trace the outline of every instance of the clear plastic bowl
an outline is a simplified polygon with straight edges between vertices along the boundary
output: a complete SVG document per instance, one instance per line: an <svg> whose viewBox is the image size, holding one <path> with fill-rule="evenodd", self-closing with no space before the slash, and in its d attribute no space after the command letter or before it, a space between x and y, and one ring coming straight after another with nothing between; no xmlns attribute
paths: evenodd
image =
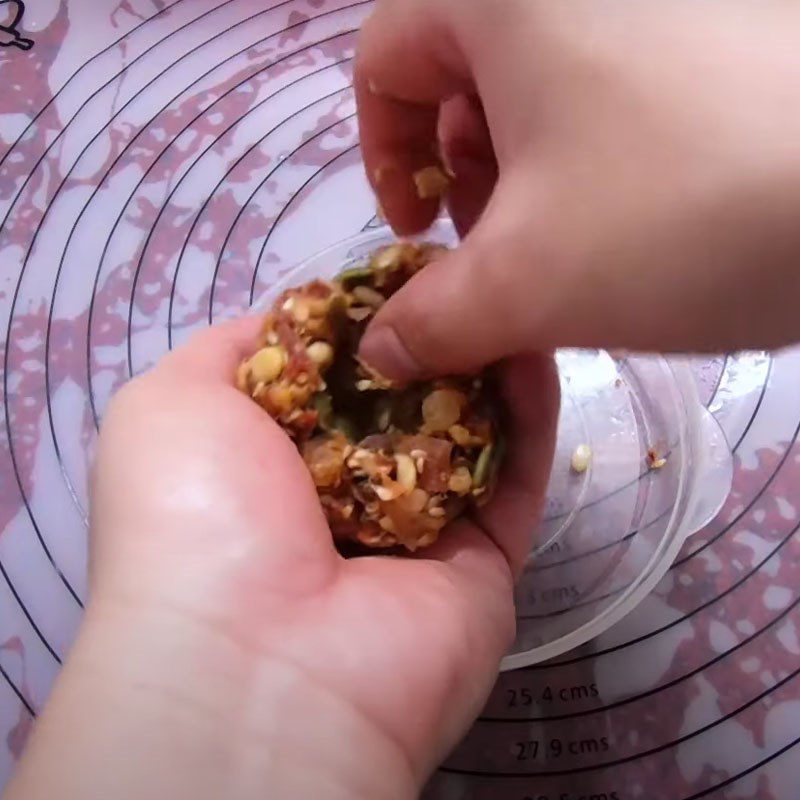
<svg viewBox="0 0 800 800"><path fill-rule="evenodd" d="M689 366L678 358L570 350L557 353L562 393L556 452L543 515L529 561L517 589L517 637L501 668L511 670L560 655L599 635L632 610L648 594L672 564L686 539L714 518L731 488L733 465L730 448L720 427L700 401ZM345 267L357 263L378 247L395 240L389 228L379 228L348 239L305 261L268 289L257 305L265 309L282 290L319 277L331 279ZM441 220L422 238L452 245L458 240L451 224ZM589 469L577 475L571 468L572 454L580 444L588 445L592 453ZM647 455L652 448L665 462L654 469Z"/></svg>

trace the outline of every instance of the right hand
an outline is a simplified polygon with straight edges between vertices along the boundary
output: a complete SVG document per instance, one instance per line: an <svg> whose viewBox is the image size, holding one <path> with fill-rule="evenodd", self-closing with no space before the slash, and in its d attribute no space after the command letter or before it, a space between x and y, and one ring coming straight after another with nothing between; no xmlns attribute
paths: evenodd
<svg viewBox="0 0 800 800"><path fill-rule="evenodd" d="M670 350L707 350L784 345L800 339L796 302L800 294L800 51L797 45L800 7L781 0L674 0L664 4L635 0L381 0L362 33L355 72L365 167L389 221L400 235L422 231L436 217L438 202L417 198L411 175L435 161L437 142L457 176L447 199L463 241L461 246L421 273L385 306L362 341L362 355L383 373L399 379L468 371L521 351L567 346Z"/></svg>

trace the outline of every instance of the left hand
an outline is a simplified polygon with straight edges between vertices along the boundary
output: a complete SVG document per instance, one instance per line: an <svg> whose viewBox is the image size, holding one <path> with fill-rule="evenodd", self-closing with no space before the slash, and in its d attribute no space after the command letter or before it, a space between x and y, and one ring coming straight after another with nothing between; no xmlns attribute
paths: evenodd
<svg viewBox="0 0 800 800"><path fill-rule="evenodd" d="M436 546L411 558L369 557L345 560L335 550L310 477L292 442L258 406L232 386L236 364L253 349L259 322L249 318L202 333L118 393L103 423L93 489L91 575L92 596L84 627L9 797L20 798L37 786L44 796L137 798L144 797L344 797L399 798L412 797L480 711L514 631L513 576L523 565L550 471L559 389L550 357L522 357L504 366L504 383L514 434L505 472L492 502L472 521L454 522Z"/></svg>

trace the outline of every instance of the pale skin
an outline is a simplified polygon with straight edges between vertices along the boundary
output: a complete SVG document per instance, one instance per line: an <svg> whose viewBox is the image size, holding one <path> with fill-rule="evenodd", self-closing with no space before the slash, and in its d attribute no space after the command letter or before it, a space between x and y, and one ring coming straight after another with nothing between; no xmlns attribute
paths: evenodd
<svg viewBox="0 0 800 800"><path fill-rule="evenodd" d="M786 344L799 339L800 175L800 54L796 3L741 0L504 0L501 14L496 0L382 0L364 30L355 74L366 168L390 222L400 234L425 229L438 205L415 197L411 175L441 151L457 176L447 200L465 243L417 277L381 311L363 345L363 354L384 372L402 378L463 371L500 361L515 442L496 497L476 520L457 523L433 550L416 558L342 560L334 549L305 467L282 432L231 384L236 362L252 348L257 322L248 319L206 332L120 392L104 420L92 493L91 596L84 625L4 800L176 798L412 798L481 709L513 631L512 581L522 566L549 469L558 396L552 359L540 354L562 344L686 350Z"/></svg>
<svg viewBox="0 0 800 800"><path fill-rule="evenodd" d="M622 347L646 350L705 350L785 345L800 340L800 268L800 108L798 97L800 6L790 0L561 0L434 0L385 0L369 20L362 36L356 79L364 160L386 215L395 228L407 234L425 228L436 212L436 202L418 200L407 174L432 160L437 135L457 177L448 201L465 240L458 251L418 277L382 311L362 345L362 354L389 375L403 377L473 368L517 352L561 346Z"/></svg>
<svg viewBox="0 0 800 800"><path fill-rule="evenodd" d="M482 707L514 630L512 583L528 551L551 460L559 395L554 366L549 357L532 355L506 362L501 377L517 437L501 487L476 520L457 522L439 544L418 557L343 559L336 552L309 475L293 444L261 409L232 385L238 361L253 351L260 320L251 318L206 331L119 393L105 416L95 468L91 529L91 599L82 630L5 800L57 797L89 799L310 797L396 799L413 797ZM534 399L527 396L530 385L541 387Z"/></svg>

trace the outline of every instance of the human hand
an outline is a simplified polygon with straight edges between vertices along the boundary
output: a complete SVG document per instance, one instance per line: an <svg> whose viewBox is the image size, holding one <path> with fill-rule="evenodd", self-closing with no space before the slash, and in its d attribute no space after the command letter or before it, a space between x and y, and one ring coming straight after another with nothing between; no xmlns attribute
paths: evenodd
<svg viewBox="0 0 800 800"><path fill-rule="evenodd" d="M437 136L445 160L457 174L448 197L452 217L466 238L460 248L417 277L382 310L362 341L362 355L387 375L401 377L465 371L517 352L561 346L596 346L667 350L710 350L748 346L780 346L800 339L796 302L800 288L800 148L798 7L793 3L721 0L644 3L634 0L505 0L381 0L360 36L356 78L362 146L368 173L388 220L401 234L422 230L434 219L439 203L417 197L411 173L433 162Z"/></svg>
<svg viewBox="0 0 800 800"><path fill-rule="evenodd" d="M559 391L551 359L535 356L509 362L501 374L515 436L494 500L475 519L455 522L435 547L408 558L378 556L346 560L337 554L308 472L292 443L259 407L233 387L234 368L253 347L260 321L248 319L205 332L119 392L105 417L97 455L92 509L91 594L85 625L8 798L42 796L93 798L188 797L196 798L305 797L390 799L412 797L480 710L513 633L512 573L522 566L549 472Z"/></svg>

